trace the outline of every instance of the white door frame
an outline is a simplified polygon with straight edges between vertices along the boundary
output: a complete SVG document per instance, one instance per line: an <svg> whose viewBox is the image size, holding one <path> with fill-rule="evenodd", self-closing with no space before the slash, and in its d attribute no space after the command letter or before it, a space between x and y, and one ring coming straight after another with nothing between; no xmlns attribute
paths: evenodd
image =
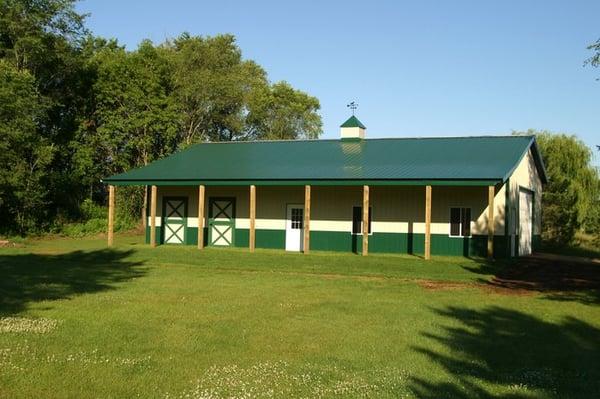
<svg viewBox="0 0 600 399"><path fill-rule="evenodd" d="M304 215L304 206L301 204L287 204L286 211L286 232L285 247L286 251L290 251L299 252L303 250ZM293 209L301 209L301 213L296 213L292 218Z"/></svg>
<svg viewBox="0 0 600 399"><path fill-rule="evenodd" d="M533 209L534 193L530 190L520 187L519 190L519 250L518 252L519 256L530 255L532 252L533 228ZM524 203L522 202L522 198L529 198L525 204L523 208ZM524 212L526 216L526 220L523 220Z"/></svg>

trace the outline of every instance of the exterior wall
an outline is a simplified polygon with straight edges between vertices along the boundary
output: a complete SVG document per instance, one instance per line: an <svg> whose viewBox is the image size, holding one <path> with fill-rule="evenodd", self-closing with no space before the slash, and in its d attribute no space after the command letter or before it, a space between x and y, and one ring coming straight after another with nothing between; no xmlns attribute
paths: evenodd
<svg viewBox="0 0 600 399"><path fill-rule="evenodd" d="M364 139L365 137L365 129L363 129L359 127L342 127L340 130L340 135L342 139L349 138L357 138Z"/></svg>
<svg viewBox="0 0 600 399"><path fill-rule="evenodd" d="M485 256L487 249L487 187L432 187L432 218L431 229L433 254L477 256ZM372 209L372 233L369 240L369 252L424 253L425 215L425 187L403 186L370 186L370 205ZM311 249L357 251L362 247L362 236L351 235L352 225L352 206L362 206L362 187L312 187L311 211ZM471 237L450 237L450 227L449 220L451 207L470 207L472 212ZM496 193L495 206L496 235L495 243L499 250L503 248L504 221L503 214L498 214L503 207L503 189Z"/></svg>
<svg viewBox="0 0 600 399"><path fill-rule="evenodd" d="M432 190L432 254L485 256L487 248L487 215L488 187L443 187L435 186ZM369 252L414 253L424 253L425 211L425 186L370 186L370 204L372 208L372 232L369 242ZM352 207L362 205L362 186L350 186L335 187L313 186L311 196L311 250L359 251L362 246L362 236L352 234ZM304 186L286 187L258 186L256 190L257 195L256 226L256 247L284 249L287 204L304 204ZM206 187L205 230L204 239L208 241L208 206L210 197L236 197L235 246L248 247L249 217L249 188L241 186L223 187ZM163 197L188 197L188 214L185 244L197 244L198 187L158 187L157 221L157 240L162 243L161 228ZM496 188L495 207L495 251L498 256L506 255L504 233L505 187ZM450 209L454 206L471 208L471 237L450 237Z"/></svg>
<svg viewBox="0 0 600 399"><path fill-rule="evenodd" d="M511 240L511 235L514 235L514 241L518 247L519 206L519 191L521 188L529 190L533 193L533 239L532 245L534 250L538 249L541 243L541 223L542 197L543 185L541 180L531 151L528 151L511 175L509 179L509 193L507 197L507 201L506 212L508 212L507 223L507 240Z"/></svg>

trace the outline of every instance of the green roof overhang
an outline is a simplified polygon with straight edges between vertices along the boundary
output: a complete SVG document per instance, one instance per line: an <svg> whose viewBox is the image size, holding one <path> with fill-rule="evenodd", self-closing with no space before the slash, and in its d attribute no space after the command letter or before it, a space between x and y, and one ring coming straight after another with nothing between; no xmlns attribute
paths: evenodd
<svg viewBox="0 0 600 399"><path fill-rule="evenodd" d="M500 179L468 180L391 180L382 179L380 180L120 180L106 179L101 182L111 185L120 186L155 185L158 186L197 186L201 185L210 186L246 186L250 185L263 186L302 186L306 185L319 186L360 186L364 185L377 186L425 186L429 185L434 186L487 186L494 185L504 182Z"/></svg>

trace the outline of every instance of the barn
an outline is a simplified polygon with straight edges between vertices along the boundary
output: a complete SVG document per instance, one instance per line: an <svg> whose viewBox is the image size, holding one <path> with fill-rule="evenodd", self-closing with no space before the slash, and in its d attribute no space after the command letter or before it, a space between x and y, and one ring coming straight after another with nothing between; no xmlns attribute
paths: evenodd
<svg viewBox="0 0 600 399"><path fill-rule="evenodd" d="M545 170L534 136L500 136L366 139L366 127L353 115L341 126L340 139L201 143L143 167L103 179L109 186L109 246L113 240L115 191L118 186L139 185L150 187L146 239L149 245L188 245L224 247L268 248L307 253L312 250L325 251L420 254L428 259L433 255L508 257L530 254L540 244L542 188L546 181Z"/></svg>

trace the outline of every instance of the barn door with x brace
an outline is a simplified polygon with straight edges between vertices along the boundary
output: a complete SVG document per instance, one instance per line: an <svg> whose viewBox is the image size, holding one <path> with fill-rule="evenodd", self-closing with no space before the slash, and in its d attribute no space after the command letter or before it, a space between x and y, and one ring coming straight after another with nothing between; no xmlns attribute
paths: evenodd
<svg viewBox="0 0 600 399"><path fill-rule="evenodd" d="M163 197L163 243L168 244L185 244L185 234L187 219L187 198L183 197Z"/></svg>
<svg viewBox="0 0 600 399"><path fill-rule="evenodd" d="M214 197L209 199L209 244L215 246L234 246L235 215L235 198L216 198Z"/></svg>

